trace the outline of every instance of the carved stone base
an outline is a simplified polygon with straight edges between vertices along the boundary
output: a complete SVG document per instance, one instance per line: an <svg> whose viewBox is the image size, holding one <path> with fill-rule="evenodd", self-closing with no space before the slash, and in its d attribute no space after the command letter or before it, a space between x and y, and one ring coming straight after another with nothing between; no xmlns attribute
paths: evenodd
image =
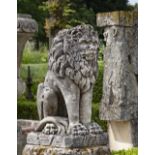
<svg viewBox="0 0 155 155"><path fill-rule="evenodd" d="M74 126L68 131L72 131L71 132L67 132L69 127L68 126L68 121L66 118L56 117L47 117L41 121L40 122L37 128L32 132L28 133L27 138L27 144L24 149L23 154L24 155L35 155L33 154L40 155L42 154L47 155L108 155L108 136L97 123L93 122L85 124L78 124ZM57 132L52 132L55 131Z"/></svg>
<svg viewBox="0 0 155 155"><path fill-rule="evenodd" d="M24 148L27 142L26 143L27 139L26 141L27 137L27 134L32 131L36 128L37 124L39 124L39 121L35 120L30 120L18 119L17 122L17 155L21 155Z"/></svg>
<svg viewBox="0 0 155 155"><path fill-rule="evenodd" d="M110 154L108 148L105 146L88 147L84 148L73 148L75 149L67 148L58 148L50 146L34 145L29 145L27 144L24 149L22 155L43 155L41 154L48 155L108 155Z"/></svg>
<svg viewBox="0 0 155 155"><path fill-rule="evenodd" d="M89 134L84 136L80 135L76 136L70 135L64 134L66 135L47 135L41 132L32 132L28 134L27 139L27 144L24 149L22 155L34 155L32 154L40 155L44 154L45 155L109 155L108 138L107 133L93 134Z"/></svg>
<svg viewBox="0 0 155 155"><path fill-rule="evenodd" d="M76 136L76 137L72 135L46 135L42 133L40 133L32 132L28 134L27 139L27 144L34 145L38 145L49 146L49 145L53 147L66 148L79 148L97 146L107 145L108 141L108 137L106 133L93 135L90 134L85 136Z"/></svg>

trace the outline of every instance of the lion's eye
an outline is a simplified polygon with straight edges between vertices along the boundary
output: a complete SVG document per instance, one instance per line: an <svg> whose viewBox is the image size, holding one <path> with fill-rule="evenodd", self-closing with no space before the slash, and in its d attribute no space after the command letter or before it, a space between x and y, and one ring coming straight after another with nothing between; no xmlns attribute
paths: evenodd
<svg viewBox="0 0 155 155"><path fill-rule="evenodd" d="M86 58L86 55L84 54L83 53L82 58Z"/></svg>

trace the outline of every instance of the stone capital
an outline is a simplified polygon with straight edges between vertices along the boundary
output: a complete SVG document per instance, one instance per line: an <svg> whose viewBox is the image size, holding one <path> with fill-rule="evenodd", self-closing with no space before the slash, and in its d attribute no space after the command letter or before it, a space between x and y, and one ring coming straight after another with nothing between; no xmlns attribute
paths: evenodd
<svg viewBox="0 0 155 155"><path fill-rule="evenodd" d="M34 33L38 31L38 26L37 22L33 19L32 19L31 15L25 14L18 14L17 27L17 32L20 33Z"/></svg>
<svg viewBox="0 0 155 155"><path fill-rule="evenodd" d="M135 25L137 25L138 13L137 11L112 11L114 12L99 13L96 15L97 19L96 17L97 26L101 27L114 26L118 26L131 27Z"/></svg>

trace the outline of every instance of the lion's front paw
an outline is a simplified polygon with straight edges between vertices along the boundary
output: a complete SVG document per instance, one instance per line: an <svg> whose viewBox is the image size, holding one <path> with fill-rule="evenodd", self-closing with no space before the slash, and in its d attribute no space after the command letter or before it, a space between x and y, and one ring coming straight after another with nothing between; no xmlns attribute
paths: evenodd
<svg viewBox="0 0 155 155"><path fill-rule="evenodd" d="M74 136L83 136L88 135L89 131L88 130L84 125L80 124L76 124L74 125L70 127L69 126L68 133L73 135Z"/></svg>
<svg viewBox="0 0 155 155"><path fill-rule="evenodd" d="M90 134L102 134L103 132L102 128L96 123L89 123L87 126L88 129Z"/></svg>
<svg viewBox="0 0 155 155"><path fill-rule="evenodd" d="M42 131L44 134L51 135L49 134L55 135L58 131L58 130L55 124L51 123L47 123Z"/></svg>

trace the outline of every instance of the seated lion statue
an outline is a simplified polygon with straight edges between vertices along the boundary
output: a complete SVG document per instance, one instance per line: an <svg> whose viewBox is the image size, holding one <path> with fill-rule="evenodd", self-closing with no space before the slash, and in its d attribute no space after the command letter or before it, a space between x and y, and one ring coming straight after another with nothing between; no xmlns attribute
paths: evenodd
<svg viewBox="0 0 155 155"><path fill-rule="evenodd" d="M44 83L39 84L37 94L37 104L39 116L40 119L50 116L57 116L65 118L67 117L68 123L68 132L77 132L78 127L79 128L86 132L86 129L84 125L91 122L92 108L92 98L93 86L96 80L97 76L98 67L97 62L99 41L98 36L96 32L91 25L87 25L83 24L85 25L80 25L73 28L59 31L55 38L54 37L53 42L49 52L48 67L48 71L46 75Z"/></svg>

